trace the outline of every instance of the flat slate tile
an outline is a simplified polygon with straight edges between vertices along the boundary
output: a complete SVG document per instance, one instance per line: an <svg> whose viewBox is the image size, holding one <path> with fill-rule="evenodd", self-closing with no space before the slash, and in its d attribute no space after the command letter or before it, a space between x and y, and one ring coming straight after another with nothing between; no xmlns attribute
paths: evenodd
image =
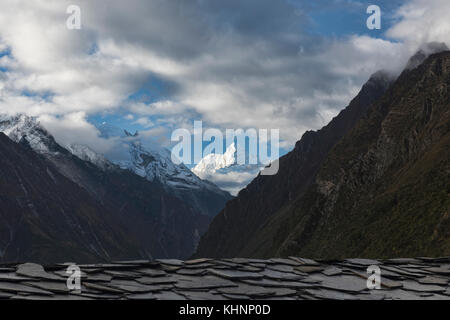
<svg viewBox="0 0 450 320"><path fill-rule="evenodd" d="M258 273L230 270L226 270L208 269L208 272L215 275L223 278L236 280L249 279L258 279L263 277L262 275Z"/></svg>
<svg viewBox="0 0 450 320"><path fill-rule="evenodd" d="M290 265L274 264L272 265L267 265L267 269L268 269L281 272L292 272L294 271L294 266ZM295 267L295 270L299 270L297 268L301 268L301 266Z"/></svg>
<svg viewBox="0 0 450 320"><path fill-rule="evenodd" d="M61 277L58 276L54 274L47 273L42 266L34 263L26 263L18 266L16 272L17 275L33 278L39 278L51 280L61 280Z"/></svg>
<svg viewBox="0 0 450 320"><path fill-rule="evenodd" d="M292 266L297 266L301 265L301 263L292 259L275 258L271 258L273 259L268 260L268 263L281 264Z"/></svg>
<svg viewBox="0 0 450 320"><path fill-rule="evenodd" d="M422 284L443 285L448 285L450 281L450 278L437 277L431 276L427 276L424 278L418 279L418 282Z"/></svg>
<svg viewBox="0 0 450 320"><path fill-rule="evenodd" d="M143 274L147 276L154 277L166 276L168 274L163 270L152 268L139 268L141 269L137 269L136 272Z"/></svg>
<svg viewBox="0 0 450 320"><path fill-rule="evenodd" d="M135 300L154 300L158 298L152 293L139 293L137 294L132 294L126 295L126 299Z"/></svg>
<svg viewBox="0 0 450 320"><path fill-rule="evenodd" d="M172 266L183 266L184 264L185 263L181 260L175 259L157 259L156 261L162 264Z"/></svg>
<svg viewBox="0 0 450 320"><path fill-rule="evenodd" d="M70 291L69 290L65 281L58 281L60 282L54 281L34 281L32 282L24 282L25 285L56 293L67 293Z"/></svg>
<svg viewBox="0 0 450 320"><path fill-rule="evenodd" d="M280 287L292 289L297 289L312 288L317 287L317 284L313 284L296 281L278 281L267 279L261 279L259 280L243 280L242 282L253 285L258 286L267 287L272 288L270 287L280 288Z"/></svg>
<svg viewBox="0 0 450 320"><path fill-rule="evenodd" d="M320 263L314 260L305 258L293 257L288 257L291 259L295 261L300 262L300 264L304 265L313 266L319 266L320 264Z"/></svg>
<svg viewBox="0 0 450 320"><path fill-rule="evenodd" d="M162 291L164 292L155 293L154 295L156 299L161 300L188 300L183 296L174 292L168 291Z"/></svg>
<svg viewBox="0 0 450 320"><path fill-rule="evenodd" d="M139 283L135 281L113 280L112 281L106 284L106 286L128 292L133 293L143 293L159 291L162 289L160 286L154 285L146 285Z"/></svg>
<svg viewBox="0 0 450 320"><path fill-rule="evenodd" d="M206 292L200 291L177 291L177 293L181 295L190 300L226 300L225 297L220 294L215 294L210 291L204 291Z"/></svg>
<svg viewBox="0 0 450 320"><path fill-rule="evenodd" d="M208 273L207 270L199 268L197 269L193 269L183 268L176 271L174 271L178 274L185 275L191 275L200 276L204 275Z"/></svg>
<svg viewBox="0 0 450 320"><path fill-rule="evenodd" d="M435 274L443 275L448 276L450 276L450 269L442 267L433 267L431 268L426 268L425 270Z"/></svg>
<svg viewBox="0 0 450 320"><path fill-rule="evenodd" d="M206 258L198 258L200 259L195 259L184 261L185 266L186 265L190 265L201 264L212 261L212 259Z"/></svg>
<svg viewBox="0 0 450 320"><path fill-rule="evenodd" d="M262 272L258 273L266 278L267 278L275 280L282 280L291 281L300 280L304 278L303 276L293 273L285 272L281 272L269 269L267 269Z"/></svg>
<svg viewBox="0 0 450 320"><path fill-rule="evenodd" d="M368 290L366 280L362 278L357 276L352 276L345 275L341 276L334 276L330 277L324 276L320 278L321 282L319 287L330 289L346 292L359 293L363 291Z"/></svg>
<svg viewBox="0 0 450 320"><path fill-rule="evenodd" d="M22 281L33 280L33 278L20 276L13 272L14 273L0 273L0 281L21 282Z"/></svg>
<svg viewBox="0 0 450 320"><path fill-rule="evenodd" d="M82 287L84 286L90 289L96 290L100 292L112 293L116 293L121 294L125 291L117 288L113 288L106 285L96 283L82 282Z"/></svg>
<svg viewBox="0 0 450 320"><path fill-rule="evenodd" d="M239 286L230 288L223 288L217 289L218 292L227 294L242 295L248 296L254 298L259 298L271 296L276 297L295 295L297 290L287 289L289 288L275 287L268 288L244 284L239 284Z"/></svg>
<svg viewBox="0 0 450 320"><path fill-rule="evenodd" d="M5 292L11 292L22 293L33 294L49 296L53 295L53 293L49 291L22 284L13 282L0 282L0 292L4 291Z"/></svg>
<svg viewBox="0 0 450 320"><path fill-rule="evenodd" d="M218 278L214 277L200 277L194 281L178 281L174 286L179 289L190 290L206 290L218 288L231 287L237 286L238 285L228 280Z"/></svg>
<svg viewBox="0 0 450 320"><path fill-rule="evenodd" d="M165 276L167 277L142 277L134 280L136 281L136 282L147 285L153 285L168 284L172 284L177 282L178 281L175 277L169 276Z"/></svg>
<svg viewBox="0 0 450 320"><path fill-rule="evenodd" d="M304 291L309 294L319 299L334 300L353 300L355 296L341 291L332 290L320 288L314 288L312 289L305 289Z"/></svg>
<svg viewBox="0 0 450 320"><path fill-rule="evenodd" d="M333 276L338 275L343 273L342 269L332 266L330 266L321 271L324 274L328 276Z"/></svg>
<svg viewBox="0 0 450 320"><path fill-rule="evenodd" d="M381 263L377 260L367 259L346 259L345 262L347 262L351 264L359 265L364 266L377 265Z"/></svg>
<svg viewBox="0 0 450 320"><path fill-rule="evenodd" d="M443 286L431 285L421 284L417 282L410 280L405 280L404 282L403 280L403 285L404 289L409 291L424 292L431 292L435 293L444 292L446 291L446 288Z"/></svg>
<svg viewBox="0 0 450 320"><path fill-rule="evenodd" d="M294 270L299 271L303 273L317 273L322 271L325 269L321 266L316 266L306 265L304 266L299 266L294 268Z"/></svg>

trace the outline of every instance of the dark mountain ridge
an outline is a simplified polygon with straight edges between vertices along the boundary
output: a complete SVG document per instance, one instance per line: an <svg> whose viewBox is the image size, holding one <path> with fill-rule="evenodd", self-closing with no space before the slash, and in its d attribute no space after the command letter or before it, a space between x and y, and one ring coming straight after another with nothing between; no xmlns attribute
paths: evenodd
<svg viewBox="0 0 450 320"><path fill-rule="evenodd" d="M97 262L124 259L186 258L194 252L200 236L206 229L211 218L200 213L177 197L172 195L157 181L152 182L131 172L112 165L106 171L87 161L82 160L55 142L52 136L43 130L37 133L44 138L47 152L38 153L33 150L25 136L16 144L2 133L0 196L0 219L3 229L0 233L0 261L6 262L17 261L33 261L45 263L52 263L70 260L80 262ZM69 230L75 225L75 230Z"/></svg>
<svg viewBox="0 0 450 320"><path fill-rule="evenodd" d="M449 147L449 71L450 51L432 55L416 68L407 68L393 84L380 86L372 92L374 80L369 81L350 105L325 127L317 132L306 132L292 152L280 159L280 169L278 175L267 177L259 176L215 218L209 230L202 238L196 256L229 257L235 256L258 257L300 255L317 258L362 257L387 257L450 254L449 218Z"/></svg>

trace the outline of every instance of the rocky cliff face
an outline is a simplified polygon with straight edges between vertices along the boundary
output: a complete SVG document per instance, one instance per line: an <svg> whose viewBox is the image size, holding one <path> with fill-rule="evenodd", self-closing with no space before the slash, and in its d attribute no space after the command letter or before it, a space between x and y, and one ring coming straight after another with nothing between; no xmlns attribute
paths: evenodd
<svg viewBox="0 0 450 320"><path fill-rule="evenodd" d="M205 232L211 218L171 193L158 181L150 181L128 170L124 170L102 158L98 158L92 151L83 149L86 158L76 156L58 144L49 133L31 118L21 115L14 117L0 117L0 130L9 135L16 143L3 136L10 149L4 149L1 154L7 160L12 150L19 158L25 151L30 160L8 162L14 169L6 166L1 169L3 173L2 183L4 192L0 192L0 197L4 203L15 203L7 211L0 221L6 229L1 234L3 244L1 258L5 262L20 259L49 263L70 260L96 262L114 259L157 258L184 258L190 256L195 250L201 234ZM37 194L31 197L30 204L35 197L40 205L33 204L35 219L31 224L35 229L29 232L19 233L11 230L9 219L15 217L18 229L22 223L22 216L28 217L26 208L28 202L17 204L15 199L24 196L7 193L8 185L14 186L17 172L25 172L23 178L30 183L23 192L37 191ZM62 217L70 211L73 219L89 220L90 224L77 223L78 236L63 232L71 222ZM60 184L52 185L51 176L57 176L68 185L67 189ZM107 243L100 248L84 233L91 234L98 243ZM42 174L46 167L51 168L51 174ZM52 228L55 224L58 228L52 233ZM79 152L79 146L72 146ZM37 246L41 249L30 249ZM90 248L92 242L95 249ZM42 219L46 215L49 219Z"/></svg>
<svg viewBox="0 0 450 320"><path fill-rule="evenodd" d="M366 85L357 98L326 127L320 131L306 133L291 153L280 160L280 173L272 177L259 177L217 216L200 244L197 256L248 256L255 257L299 255L319 258L358 257L392 257L404 255L450 255L449 182L449 159L450 51L432 55L416 68L408 68L384 93L385 86L371 94Z"/></svg>
<svg viewBox="0 0 450 320"><path fill-rule="evenodd" d="M302 195L312 182L319 168L329 151L343 135L349 131L366 112L371 103L380 98L392 81L392 77L387 72L381 71L373 75L363 87L361 91L349 105L325 127L316 132L312 131L306 132L292 151L280 159L279 172L273 176L264 176L260 175L238 194L237 198L228 202L225 208L213 221L200 244L197 255L202 256L208 256L231 257L245 255L252 255L258 246L264 248L267 244L264 239L258 239L261 243L253 243L256 234L266 225L273 215L277 212L287 203L295 199L298 195ZM254 244L249 247L250 241Z"/></svg>
<svg viewBox="0 0 450 320"><path fill-rule="evenodd" d="M127 231L118 221L117 216L108 213L83 189L59 173L54 166L32 150L28 146L15 143L0 132L0 262L29 260L45 262L52 261L63 261L76 258L85 261L103 261L114 259L140 256L138 249L136 238Z"/></svg>

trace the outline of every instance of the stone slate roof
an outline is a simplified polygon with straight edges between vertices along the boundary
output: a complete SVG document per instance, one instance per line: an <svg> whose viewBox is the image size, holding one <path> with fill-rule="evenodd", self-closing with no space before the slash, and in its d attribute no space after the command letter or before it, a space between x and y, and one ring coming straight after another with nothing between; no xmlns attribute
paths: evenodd
<svg viewBox="0 0 450 320"><path fill-rule="evenodd" d="M398 299L441 299L450 300L450 257L442 258L393 259L381 261L364 259L349 259L341 261L317 261L301 258L291 257L287 259L278 258L269 260L249 259L200 259L187 261L173 260L137 261L77 265L81 270L81 291L69 291L66 284L68 263L44 267L34 263L0 265L0 299L71 299L144 299L187 300L258 299L361 299L365 300ZM370 264L380 266L382 290L369 290L366 284L368 275L367 268Z"/></svg>

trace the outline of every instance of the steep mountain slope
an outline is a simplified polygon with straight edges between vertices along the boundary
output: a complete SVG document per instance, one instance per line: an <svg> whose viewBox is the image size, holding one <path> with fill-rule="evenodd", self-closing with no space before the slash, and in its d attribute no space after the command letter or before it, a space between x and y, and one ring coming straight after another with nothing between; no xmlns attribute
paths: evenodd
<svg viewBox="0 0 450 320"><path fill-rule="evenodd" d="M367 113L331 150L326 156L312 182L302 193L294 188L293 197L278 210L248 239L241 241L241 245L233 250L219 251L216 255L242 255L247 256L296 255L330 259L351 256L368 257L429 256L450 254L450 179L449 151L450 145L450 51L432 55L416 68L406 69L379 101L372 105ZM198 255L210 255L216 243L210 230L201 241Z"/></svg>
<svg viewBox="0 0 450 320"><path fill-rule="evenodd" d="M0 132L0 261L33 261L42 262L75 260L89 262L141 256L138 251L137 241L131 233L119 224L117 218L108 212L84 190L74 183L60 174L56 168L44 158L32 151L28 146L15 143Z"/></svg>
<svg viewBox="0 0 450 320"><path fill-rule="evenodd" d="M329 151L342 136L351 129L360 118L364 116L369 106L384 93L392 80L390 75L385 72L376 72L364 86L356 98L336 117L325 127L317 132L309 131L305 133L300 141L298 141L293 151L284 156L280 160L278 174L271 176L264 176L260 175L256 178L244 189L239 193L237 198L229 202L221 213L213 220L207 233L203 236L197 252L197 256L211 256L230 257L253 254L247 251L246 247L256 234L282 206L304 192L313 180L319 168ZM264 247L265 243L260 244Z"/></svg>
<svg viewBox="0 0 450 320"><path fill-rule="evenodd" d="M86 191L93 201L97 203L105 213L116 218L116 223L128 231L126 235L136 239L137 244L135 248L139 253L140 257L153 258L185 258L193 253L202 234L206 231L210 218L200 212L188 203L171 194L159 181L150 181L128 170L124 170L82 146L70 146L71 151L78 153L78 156L73 155L70 151L60 146L54 139L35 119L22 115L10 117L2 116L0 120L0 130L10 135L15 141L28 146L39 153L54 169ZM130 255L125 258L134 258L130 249ZM46 201L52 202L50 195Z"/></svg>

